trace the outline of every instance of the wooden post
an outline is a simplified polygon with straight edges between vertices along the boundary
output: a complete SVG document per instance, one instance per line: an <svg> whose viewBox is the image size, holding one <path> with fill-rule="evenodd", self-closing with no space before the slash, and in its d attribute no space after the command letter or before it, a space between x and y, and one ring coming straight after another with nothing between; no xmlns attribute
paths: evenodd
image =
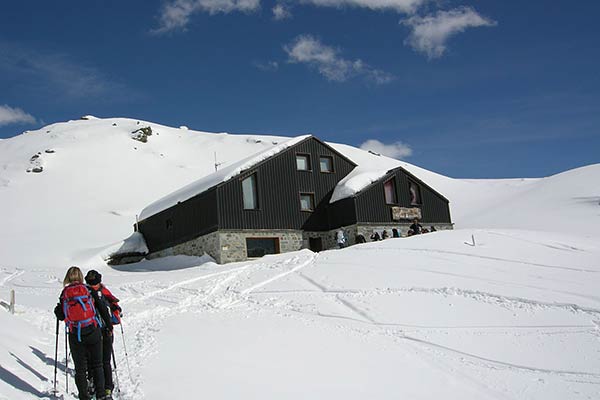
<svg viewBox="0 0 600 400"><path fill-rule="evenodd" d="M10 293L10 300L9 309L10 313L14 315L15 309L15 292L13 288Z"/></svg>

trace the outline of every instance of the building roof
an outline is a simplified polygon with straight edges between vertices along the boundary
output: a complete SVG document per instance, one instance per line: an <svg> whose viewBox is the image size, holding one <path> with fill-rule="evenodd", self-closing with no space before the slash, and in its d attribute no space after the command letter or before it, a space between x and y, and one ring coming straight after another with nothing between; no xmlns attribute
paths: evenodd
<svg viewBox="0 0 600 400"><path fill-rule="evenodd" d="M309 134L295 137L289 140L280 143L266 150L263 150L237 162L230 164L211 174L199 179L152 203L143 209L138 219L143 220L206 191L211 188L222 184L295 145L309 138L313 139L328 147L334 152L357 167L340 181L336 186L330 200L330 204L349 197L354 197L392 172L400 169L419 183L439 194L444 200L448 200L420 179L400 165L400 161L385 157L369 154L369 159L363 159L360 165L350 158L352 152L348 150L348 146L328 144ZM361 154L367 152L360 150Z"/></svg>
<svg viewBox="0 0 600 400"><path fill-rule="evenodd" d="M143 209L138 219L143 220L147 218L206 191L211 188L225 182L262 162L307 139L313 135L302 135L278 144L266 150L261 151L239 161L226 166L212 174L208 175L189 184L152 203Z"/></svg>
<svg viewBox="0 0 600 400"><path fill-rule="evenodd" d="M358 167L340 181L336 186L329 203L333 203L346 198L355 196L364 189L374 183L386 175L389 171L389 169L373 169Z"/></svg>
<svg viewBox="0 0 600 400"><path fill-rule="evenodd" d="M368 166L360 166L356 168L339 182L336 186L329 203L333 203L343 199L356 196L372 185L378 182L393 172L400 170L406 174L412 179L436 193L444 200L448 202L446 198L430 186L401 166L396 166L390 169L381 169L381 167L366 165Z"/></svg>

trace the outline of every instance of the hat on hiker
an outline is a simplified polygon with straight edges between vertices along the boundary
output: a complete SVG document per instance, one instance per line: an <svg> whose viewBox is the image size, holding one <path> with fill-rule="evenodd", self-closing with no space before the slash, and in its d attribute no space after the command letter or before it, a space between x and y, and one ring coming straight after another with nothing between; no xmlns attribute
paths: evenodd
<svg viewBox="0 0 600 400"><path fill-rule="evenodd" d="M86 283L90 285L96 285L100 283L101 281L102 275L98 272L94 270L91 270L86 274L85 279Z"/></svg>

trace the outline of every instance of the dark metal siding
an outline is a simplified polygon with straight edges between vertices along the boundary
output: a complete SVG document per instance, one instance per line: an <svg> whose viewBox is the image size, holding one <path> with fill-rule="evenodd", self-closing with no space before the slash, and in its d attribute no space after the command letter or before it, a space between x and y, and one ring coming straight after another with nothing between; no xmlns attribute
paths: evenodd
<svg viewBox="0 0 600 400"><path fill-rule="evenodd" d="M357 222L356 206L355 197L350 197L338 201L332 204L330 204L328 208L330 229L334 229L342 226L346 226L354 224Z"/></svg>
<svg viewBox="0 0 600 400"><path fill-rule="evenodd" d="M179 244L197 237L217 230L218 222L217 201L215 188L210 190L167 209L144 220L139 222L139 231L143 234L150 252L155 252ZM167 222L169 219L172 224L171 228L167 228Z"/></svg>
<svg viewBox="0 0 600 400"><path fill-rule="evenodd" d="M336 184L354 168L353 164L319 141L312 137L290 148L252 169L218 187L220 229L283 229L328 230L327 206ZM257 181L259 210L243 210L241 180L256 172ZM305 212L300 210L300 192L305 193L314 193L315 212ZM297 171L296 166L296 154L310 154L312 171ZM334 173L322 173L319 169L319 156L328 156L333 158Z"/></svg>
<svg viewBox="0 0 600 400"><path fill-rule="evenodd" d="M392 219L391 207L394 206L385 204L384 184L390 177L394 176L396 180L396 187L398 203L397 206L404 207L420 207L422 214L422 222L425 223L450 223L450 215L448 202L441 195L415 179L410 178L402 169L398 169L389 173L377 182L360 193L356 197L357 220L361 222L384 223L392 223L397 222ZM419 186L421 194L422 205L418 206L410 205L409 181L413 182Z"/></svg>

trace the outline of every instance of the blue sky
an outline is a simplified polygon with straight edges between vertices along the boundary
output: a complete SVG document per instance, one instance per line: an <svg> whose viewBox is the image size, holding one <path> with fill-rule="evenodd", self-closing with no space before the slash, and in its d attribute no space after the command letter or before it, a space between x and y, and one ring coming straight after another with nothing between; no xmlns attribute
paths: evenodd
<svg viewBox="0 0 600 400"><path fill-rule="evenodd" d="M84 2L71 0L56 2L23 0L3 3L0 13L0 139L48 124L90 114L102 117L132 117L174 126L187 125L192 129L236 133L259 133L291 136L310 132L325 140L374 149L449 176L480 178L545 176L600 161L600 23L600 2L590 1L314 0L294 1L238 0L147 0Z"/></svg>

